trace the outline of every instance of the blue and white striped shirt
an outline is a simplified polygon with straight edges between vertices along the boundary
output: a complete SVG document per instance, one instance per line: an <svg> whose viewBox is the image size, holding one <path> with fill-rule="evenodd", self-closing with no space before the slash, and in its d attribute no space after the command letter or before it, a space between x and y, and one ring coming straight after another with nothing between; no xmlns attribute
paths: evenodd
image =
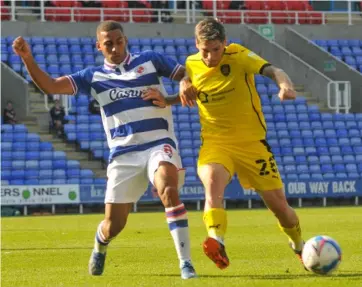
<svg viewBox="0 0 362 287"><path fill-rule="evenodd" d="M158 88L165 96L167 94L161 80L161 76L170 78L174 77L181 66L173 60L153 51L146 51L139 54L128 54L126 58L121 64L117 65L110 64L105 61L104 65L85 69L68 76L73 87L73 94L81 94L92 95L99 103L101 107L101 116L107 139L110 150L110 161L115 157L129 152L146 150L155 146L163 144L169 144L177 150L177 141L174 133L172 113L171 107L161 108L154 106L151 101L144 101L141 97L142 93L146 88L151 87Z"/></svg>

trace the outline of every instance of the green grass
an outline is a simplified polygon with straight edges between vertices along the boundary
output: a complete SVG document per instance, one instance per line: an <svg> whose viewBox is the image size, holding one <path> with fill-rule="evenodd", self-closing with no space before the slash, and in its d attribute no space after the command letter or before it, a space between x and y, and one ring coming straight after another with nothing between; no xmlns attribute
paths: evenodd
<svg viewBox="0 0 362 287"><path fill-rule="evenodd" d="M50 286L71 286L75 287L88 286L200 286L299 286L303 287L324 286L362 286L362 207L352 208L322 208L298 209L305 240L317 234L325 234L333 237L340 243L343 254L343 260L338 270L331 276L318 276L305 271L287 246L287 240L277 227L275 218L266 210L239 210L228 211L229 224L226 243L231 265L227 270L221 271L202 253L201 245L206 233L202 220L202 212L189 212L189 224L191 228L192 252L193 260L200 278L183 282L179 276L178 263L171 238L165 221L163 213L138 213L130 215L128 225L118 238L112 242L109 248L105 272L102 277L90 277L87 272L87 264L93 244L94 232L103 215L86 215L2 218L2 251L1 280L2 286Z"/></svg>

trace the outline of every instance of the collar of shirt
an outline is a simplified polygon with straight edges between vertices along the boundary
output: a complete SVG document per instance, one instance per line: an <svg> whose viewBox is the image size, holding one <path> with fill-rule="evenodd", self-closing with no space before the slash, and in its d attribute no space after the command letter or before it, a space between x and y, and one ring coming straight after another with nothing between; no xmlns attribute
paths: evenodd
<svg viewBox="0 0 362 287"><path fill-rule="evenodd" d="M119 64L118 65L109 63L105 58L104 61L104 68L108 70L116 70L118 68L120 71L126 63L127 66L130 62L131 57L129 53L128 52L124 60Z"/></svg>

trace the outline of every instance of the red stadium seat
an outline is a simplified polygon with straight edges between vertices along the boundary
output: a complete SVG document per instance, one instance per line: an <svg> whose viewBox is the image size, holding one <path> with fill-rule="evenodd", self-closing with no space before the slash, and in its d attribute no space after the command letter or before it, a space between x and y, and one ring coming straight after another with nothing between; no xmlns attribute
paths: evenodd
<svg viewBox="0 0 362 287"><path fill-rule="evenodd" d="M203 1L202 2L202 6L204 10L213 10L213 1L209 1L205 0Z"/></svg>
<svg viewBox="0 0 362 287"><path fill-rule="evenodd" d="M57 1L52 1L52 4L57 7L78 7L79 5L80 4L76 1L65 1L59 0Z"/></svg>
<svg viewBox="0 0 362 287"><path fill-rule="evenodd" d="M113 20L121 22L129 22L129 11L118 8L128 8L128 3L124 1L103 1L103 7L108 8L114 8L111 10L105 10L103 11L104 15L104 20ZM116 6L111 6L113 5L118 5ZM104 5L109 5L107 6Z"/></svg>
<svg viewBox="0 0 362 287"><path fill-rule="evenodd" d="M228 10L230 6L231 0L224 1L220 1L220 0L216 2L217 6L217 9L220 10Z"/></svg>
<svg viewBox="0 0 362 287"><path fill-rule="evenodd" d="M241 12L233 11L234 12L227 11L229 12L217 12L217 17L222 23L229 24L240 24L241 22Z"/></svg>
<svg viewBox="0 0 362 287"><path fill-rule="evenodd" d="M272 21L272 23L277 24L283 24L287 23L288 15L287 13L276 12L272 12L274 13L271 13Z"/></svg>
<svg viewBox="0 0 362 287"><path fill-rule="evenodd" d="M140 10L133 10L132 13L132 18L134 22L145 23L147 23L151 22L151 15L148 11Z"/></svg>
<svg viewBox="0 0 362 287"><path fill-rule="evenodd" d="M125 1L116 1L102 0L102 7L109 8L123 8L128 7L128 3Z"/></svg>
<svg viewBox="0 0 362 287"><path fill-rule="evenodd" d="M118 8L113 9L115 10L104 10L104 20L112 20L120 22L129 22L130 17L129 15L129 11L125 10L122 10Z"/></svg>
<svg viewBox="0 0 362 287"><path fill-rule="evenodd" d="M245 1L245 5L248 10L262 10L264 6L264 2L262 1Z"/></svg>
<svg viewBox="0 0 362 287"><path fill-rule="evenodd" d="M263 12L246 12L245 15L245 23L256 24L266 24L268 21L268 14Z"/></svg>
<svg viewBox="0 0 362 287"><path fill-rule="evenodd" d="M320 13L313 12L315 13L311 13L309 14L310 20L310 24L322 24L322 14Z"/></svg>
<svg viewBox="0 0 362 287"><path fill-rule="evenodd" d="M64 9L50 8L46 8L45 11L45 19L48 21L54 21L67 22L71 21L71 10L69 9Z"/></svg>
<svg viewBox="0 0 362 287"><path fill-rule="evenodd" d="M100 9L81 8L79 8L75 10L75 21L78 22L99 22L100 20Z"/></svg>
<svg viewBox="0 0 362 287"><path fill-rule="evenodd" d="M286 10L286 4L282 1L265 1L264 4L264 10L277 10L281 11Z"/></svg>

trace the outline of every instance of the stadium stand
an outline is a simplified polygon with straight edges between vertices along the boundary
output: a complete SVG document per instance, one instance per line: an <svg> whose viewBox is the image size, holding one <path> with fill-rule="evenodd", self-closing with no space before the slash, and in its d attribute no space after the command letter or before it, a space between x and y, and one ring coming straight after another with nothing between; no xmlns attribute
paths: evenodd
<svg viewBox="0 0 362 287"><path fill-rule="evenodd" d="M64 151L55 151L50 142L41 142L38 134L32 133L28 133L26 126L22 124L12 125L3 124L1 128L1 180L2 184L20 185L51 184L91 184L96 183L105 184L105 179L99 178L95 178L92 170L88 169L81 169L79 161L72 160L68 160Z"/></svg>
<svg viewBox="0 0 362 287"><path fill-rule="evenodd" d="M296 100L282 102L275 96L278 92L278 86L271 80L261 76L255 76L255 84L259 93L268 127L268 141L272 148L283 178L290 180L362 178L362 114L342 114L320 113L318 106L307 104L306 99L300 96ZM36 140L36 135L26 134L25 126L2 126L2 180L6 180L13 184L21 182L49 182L88 183L102 181L105 179L94 179L91 171L81 170L76 163L67 161L63 154L40 148L47 145ZM32 37L27 39L31 44L35 57L42 67L54 77L75 72L83 68L103 63L103 57L94 47L94 38L76 38ZM96 115L90 115L88 110L89 98L84 95L69 98L72 108L71 113L67 118L71 123L65 125L66 141L76 142L80 149L91 153L93 159L107 161L109 153L100 117ZM196 163L200 142L200 126L197 108L183 108L179 106L173 106L175 131L179 141L183 164L187 167L186 182L198 181L196 173ZM129 38L129 50L134 53L150 49L166 54L184 65L187 55L197 52L193 38L166 39L153 38ZM362 40L321 40L316 42L347 62L349 58L355 56L355 63L360 63ZM12 53L11 44L14 37L1 38L2 60L29 81L31 80L19 58ZM178 84L167 79L163 79L167 94L175 94L178 90ZM229 41L241 43L240 39L232 39ZM28 165L36 168L29 170ZM34 140L28 141L32 136Z"/></svg>
<svg viewBox="0 0 362 287"><path fill-rule="evenodd" d="M356 39L335 39L331 40L315 40L314 43L330 53L355 69L362 73L362 40Z"/></svg>

